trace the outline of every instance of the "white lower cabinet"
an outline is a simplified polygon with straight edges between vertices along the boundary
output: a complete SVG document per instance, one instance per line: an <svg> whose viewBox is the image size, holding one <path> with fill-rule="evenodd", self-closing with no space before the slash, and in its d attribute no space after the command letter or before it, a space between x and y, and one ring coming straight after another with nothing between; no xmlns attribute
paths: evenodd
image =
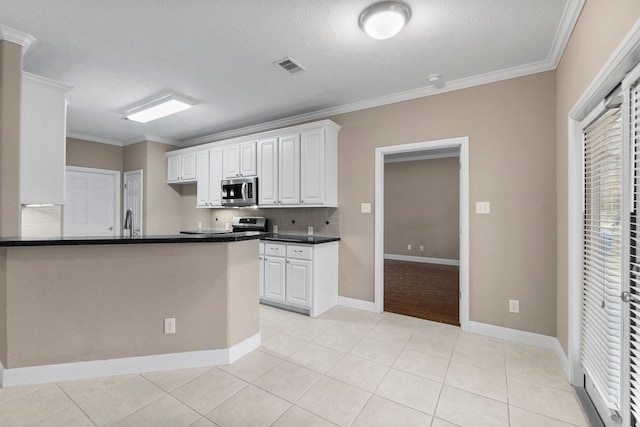
<svg viewBox="0 0 640 427"><path fill-rule="evenodd" d="M283 302L285 301L285 258L275 257L265 257L264 262L264 298L272 301Z"/></svg>
<svg viewBox="0 0 640 427"><path fill-rule="evenodd" d="M338 242L334 242L312 245L308 245L293 243L282 243L260 242L260 299L267 304L271 303L284 308L290 307L296 311L307 313L312 317L316 317L331 308L337 305L338 287Z"/></svg>

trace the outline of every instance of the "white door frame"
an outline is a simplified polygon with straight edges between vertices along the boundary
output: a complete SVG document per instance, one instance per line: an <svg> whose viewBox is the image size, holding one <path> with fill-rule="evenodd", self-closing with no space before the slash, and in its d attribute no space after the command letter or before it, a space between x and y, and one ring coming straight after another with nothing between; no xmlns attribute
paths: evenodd
<svg viewBox="0 0 640 427"><path fill-rule="evenodd" d="M581 387L585 384L580 361L581 345L582 271L582 251L583 239L582 230L583 186L582 167L583 163L581 123L587 116L623 78L634 66L640 53L640 19L634 25L570 111L568 117L568 213L567 217L568 247L567 285L568 291L568 370L567 375L571 384ZM623 390L622 398L623 420L630 420L628 399ZM623 362L622 387L629 376L627 364ZM623 333L628 334L628 325L623 316ZM622 353L628 352L628 348L622 347Z"/></svg>
<svg viewBox="0 0 640 427"><path fill-rule="evenodd" d="M468 137L453 138L375 148L375 250L374 254L375 260L375 283L374 308L376 312L382 312L384 308L384 159L385 155L414 152L447 148L460 148L460 205L459 209L460 241L460 264L459 271L460 307L459 318L462 330L468 330L469 326L469 160Z"/></svg>
<svg viewBox="0 0 640 427"><path fill-rule="evenodd" d="M114 177L114 192L115 196L114 207L114 236L118 236L119 232L121 217L120 218L121 184L121 171L85 167L71 166L65 166L65 181L67 172L78 172L110 175ZM63 235L65 233L63 229Z"/></svg>
<svg viewBox="0 0 640 427"><path fill-rule="evenodd" d="M140 234L143 235L144 233L144 227L143 223L144 215L144 176L143 169L136 169L138 170L127 171L123 173L124 177L122 182L126 183L126 176L131 175L140 174L140 190L141 188L140 201L141 207L140 211L141 213L140 218L138 218L140 226ZM127 204L126 199L128 189L124 188L123 199L123 215L126 215L125 209L127 208Z"/></svg>

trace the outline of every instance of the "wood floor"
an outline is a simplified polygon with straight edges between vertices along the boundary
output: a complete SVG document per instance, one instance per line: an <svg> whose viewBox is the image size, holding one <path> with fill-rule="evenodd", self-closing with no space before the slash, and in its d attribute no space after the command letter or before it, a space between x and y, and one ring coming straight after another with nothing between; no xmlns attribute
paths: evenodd
<svg viewBox="0 0 640 427"><path fill-rule="evenodd" d="M390 260L384 260L384 310L386 311L459 326L459 267L442 265Z"/></svg>

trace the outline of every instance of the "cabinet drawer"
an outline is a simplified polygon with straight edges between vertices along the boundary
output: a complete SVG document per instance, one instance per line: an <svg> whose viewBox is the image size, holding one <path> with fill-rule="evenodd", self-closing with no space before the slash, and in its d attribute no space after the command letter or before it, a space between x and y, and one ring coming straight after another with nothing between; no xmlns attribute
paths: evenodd
<svg viewBox="0 0 640 427"><path fill-rule="evenodd" d="M294 245L290 245L290 243L287 247L287 257L300 259L311 260L312 258L312 246Z"/></svg>
<svg viewBox="0 0 640 427"><path fill-rule="evenodd" d="M264 255L278 256L285 257L286 255L286 244L265 243L264 248Z"/></svg>

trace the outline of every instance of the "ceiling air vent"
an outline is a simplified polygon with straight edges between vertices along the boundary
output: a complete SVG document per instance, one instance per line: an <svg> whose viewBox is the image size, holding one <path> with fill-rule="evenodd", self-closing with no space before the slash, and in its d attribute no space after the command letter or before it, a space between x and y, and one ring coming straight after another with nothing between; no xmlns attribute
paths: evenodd
<svg viewBox="0 0 640 427"><path fill-rule="evenodd" d="M295 62L295 61L288 57L286 57L282 59L274 62L276 64L283 68L285 70L292 74L294 74L298 72L305 71L305 68Z"/></svg>

